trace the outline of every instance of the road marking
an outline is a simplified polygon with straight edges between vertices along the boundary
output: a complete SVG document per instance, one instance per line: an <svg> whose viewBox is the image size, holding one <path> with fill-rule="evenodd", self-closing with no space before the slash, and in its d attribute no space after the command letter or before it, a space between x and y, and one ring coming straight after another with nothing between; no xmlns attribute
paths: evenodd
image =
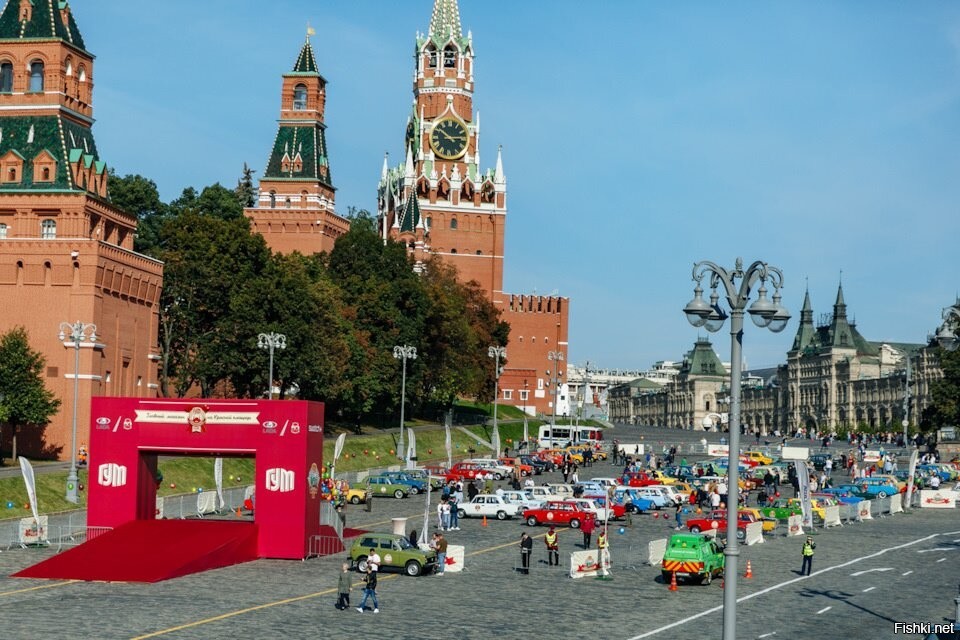
<svg viewBox="0 0 960 640"><path fill-rule="evenodd" d="M874 572L880 572L893 571L893 568L874 568L870 569L856 572L850 574L851 576L856 577L869 573Z"/></svg>
<svg viewBox="0 0 960 640"><path fill-rule="evenodd" d="M906 576L909 575L913 573L913 570L910 570L901 574L902 576Z"/></svg>
<svg viewBox="0 0 960 640"><path fill-rule="evenodd" d="M937 552L942 551L952 551L956 548L946 547L938 547L932 549L918 550L917 553Z"/></svg>
<svg viewBox="0 0 960 640"><path fill-rule="evenodd" d="M877 588L874 586L873 586L862 590L863 593L865 593L873 590Z"/></svg>
<svg viewBox="0 0 960 640"><path fill-rule="evenodd" d="M828 606L818 611L817 614L818 615L822 614L828 611L832 608L832 606Z"/></svg>
<svg viewBox="0 0 960 640"><path fill-rule="evenodd" d="M768 633L758 636L758 639L761 639L769 637L776 635L776 632L772 632Z"/></svg>
<svg viewBox="0 0 960 640"><path fill-rule="evenodd" d="M942 562L943 562L947 559L945 557L943 558L939 558L941 559L937 560L937 563Z"/></svg>
<svg viewBox="0 0 960 640"><path fill-rule="evenodd" d="M135 637L131 640L144 640L197 627L203 625L228 619L245 614L287 604L298 602L336 593L336 587L317 592L270 602L230 612L200 620L160 630ZM483 549L469 553L464 557L470 557L517 545L517 542L511 542ZM399 578L401 574L379 577L379 582ZM538 538L546 536L546 531L544 533L532 536L530 538Z"/></svg>
<svg viewBox="0 0 960 640"><path fill-rule="evenodd" d="M22 593L39 590L61 587L79 582L79 580L68 580L68 581L52 584L48 584L26 588L4 592L0 592L0 596L12 595Z"/></svg>
<svg viewBox="0 0 960 640"><path fill-rule="evenodd" d="M846 567L859 562L880 556L886 553L929 541L943 534L933 534L899 545L883 549L870 555L859 557L841 564L815 571L809 576L801 576L774 585L737 599L738 603L749 600L820 574ZM633 637L628 640L639 640L656 635L662 632L714 613L722 611L722 605L695 614Z"/></svg>

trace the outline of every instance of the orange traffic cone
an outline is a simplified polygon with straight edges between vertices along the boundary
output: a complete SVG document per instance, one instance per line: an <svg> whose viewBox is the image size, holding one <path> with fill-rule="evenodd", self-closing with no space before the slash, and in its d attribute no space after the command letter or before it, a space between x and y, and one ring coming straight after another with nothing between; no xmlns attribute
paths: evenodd
<svg viewBox="0 0 960 640"><path fill-rule="evenodd" d="M672 572L671 575L671 580L670 585L668 589L670 591L678 591L677 581L676 576L676 572Z"/></svg>
<svg viewBox="0 0 960 640"><path fill-rule="evenodd" d="M239 505L236 509L235 513L237 517L242 517L242 511L240 506Z"/></svg>
<svg viewBox="0 0 960 640"><path fill-rule="evenodd" d="M486 516L483 516L482 523L481 527L487 527L488 525Z"/></svg>
<svg viewBox="0 0 960 640"><path fill-rule="evenodd" d="M746 572L744 576L746 578L752 578L753 576L751 561L749 559L747 562Z"/></svg>

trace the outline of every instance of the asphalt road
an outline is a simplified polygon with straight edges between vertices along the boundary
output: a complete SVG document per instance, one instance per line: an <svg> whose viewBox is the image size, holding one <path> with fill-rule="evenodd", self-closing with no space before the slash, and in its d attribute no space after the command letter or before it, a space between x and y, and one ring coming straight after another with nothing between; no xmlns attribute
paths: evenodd
<svg viewBox="0 0 960 640"><path fill-rule="evenodd" d="M548 567L542 539L545 528L529 528L520 521L461 521L461 530L446 534L451 543L466 545L465 572L437 577L382 576L379 589L381 614L334 610L337 570L344 554L301 562L263 560L151 585L24 580L5 577L50 555L50 551L29 549L0 553L0 632L4 638L64 637L91 638L282 638L541 638L720 638L722 593L719 580L708 586L682 586L674 594L661 582L659 568L645 565L647 542L670 534L672 519L636 516L632 527L612 530L613 580L570 579L563 570ZM925 638L924 634L897 633L896 623L942 623L953 619L960 562L960 520L952 510L919 510L818 532L813 576L799 577L801 538L771 537L759 545L741 548L741 569L751 560L754 578L739 578L738 638L870 639ZM390 531L390 517L411 516L408 527L422 528L423 497L403 500L377 499L371 515L359 507L349 507L348 525ZM535 535L534 568L529 576L513 571L520 558L517 545L522 530ZM581 541L580 532L565 530L559 535L563 557ZM598 464L581 472L583 478L618 473L611 465Z"/></svg>

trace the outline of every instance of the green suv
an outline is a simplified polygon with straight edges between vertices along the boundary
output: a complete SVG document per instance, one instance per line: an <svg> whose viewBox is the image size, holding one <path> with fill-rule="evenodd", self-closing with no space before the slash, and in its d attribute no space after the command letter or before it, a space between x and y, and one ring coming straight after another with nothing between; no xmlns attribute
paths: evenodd
<svg viewBox="0 0 960 640"><path fill-rule="evenodd" d="M668 542L661 565L663 580L669 584L674 573L678 580L682 578L698 578L702 584L710 584L713 578L722 576L725 562L722 545L712 537L703 534L683 533L677 533L672 535Z"/></svg>
<svg viewBox="0 0 960 640"><path fill-rule="evenodd" d="M359 572L365 573L367 568L367 559L371 549L376 549L381 559L380 570L387 568L395 568L402 569L407 575L417 576L429 570L437 568L438 560L436 551L432 550L424 551L413 545L402 535L383 533L367 533L356 538L351 548L349 557Z"/></svg>
<svg viewBox="0 0 960 640"><path fill-rule="evenodd" d="M397 499L401 499L408 496L410 492L410 486L395 481L391 478L383 476L368 477L366 485L372 496L389 497L393 497Z"/></svg>

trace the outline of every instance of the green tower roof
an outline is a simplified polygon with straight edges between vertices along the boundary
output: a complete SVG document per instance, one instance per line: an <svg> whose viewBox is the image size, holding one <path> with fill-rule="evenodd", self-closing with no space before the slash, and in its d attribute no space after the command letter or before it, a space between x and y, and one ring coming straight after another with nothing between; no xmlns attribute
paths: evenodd
<svg viewBox="0 0 960 640"><path fill-rule="evenodd" d="M292 70L295 73L319 74L315 56L308 38L302 47L294 66Z"/></svg>
<svg viewBox="0 0 960 640"><path fill-rule="evenodd" d="M20 20L20 3L9 0L0 14L0 40L21 39L60 39L86 51L85 45L67 2L63 0L31 0L32 8L30 20Z"/></svg>
<svg viewBox="0 0 960 640"><path fill-rule="evenodd" d="M324 129L322 125L312 122L297 124L284 122L280 124L273 148L264 175L264 179L280 179L321 183L332 188L332 180L328 160Z"/></svg>
<svg viewBox="0 0 960 640"><path fill-rule="evenodd" d="M453 36L458 39L462 38L462 30L457 0L435 0L429 31L429 35L433 36L437 39L446 40Z"/></svg>

